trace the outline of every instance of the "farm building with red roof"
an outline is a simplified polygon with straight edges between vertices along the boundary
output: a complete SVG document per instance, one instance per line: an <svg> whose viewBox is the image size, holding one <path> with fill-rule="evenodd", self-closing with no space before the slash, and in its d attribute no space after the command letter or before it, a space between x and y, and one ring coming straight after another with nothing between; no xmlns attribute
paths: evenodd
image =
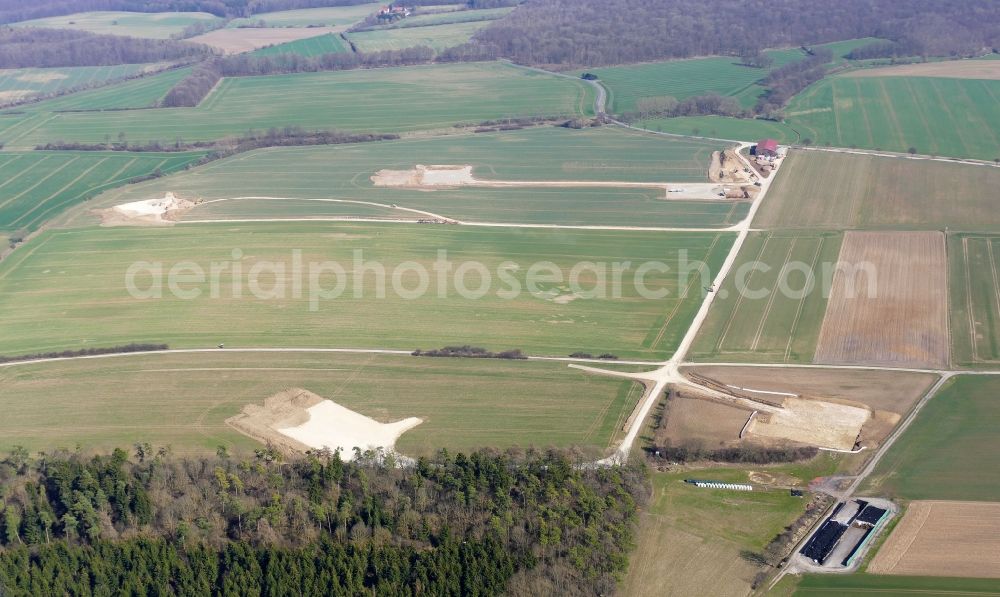
<svg viewBox="0 0 1000 597"><path fill-rule="evenodd" d="M754 153L758 156L772 157L777 155L778 143L775 139L763 139L757 142Z"/></svg>

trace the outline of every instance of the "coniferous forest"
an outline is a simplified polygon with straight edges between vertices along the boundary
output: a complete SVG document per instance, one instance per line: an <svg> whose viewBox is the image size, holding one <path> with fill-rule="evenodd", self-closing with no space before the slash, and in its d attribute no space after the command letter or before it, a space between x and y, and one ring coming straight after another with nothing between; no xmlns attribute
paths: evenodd
<svg viewBox="0 0 1000 597"><path fill-rule="evenodd" d="M185 459L139 444L132 456L121 450L98 456L59 452L32 457L18 448L0 463L0 544L0 594L177 594L278 595L299 594L456 595L537 594L594 595L612 593L616 578L625 570L638 508L648 491L642 467L584 468L571 452L477 452L470 455L442 453L402 466L394 457L370 452L345 463L338 454L318 453L287 461L275 450L263 449L244 459L220 451L216 458Z"/></svg>

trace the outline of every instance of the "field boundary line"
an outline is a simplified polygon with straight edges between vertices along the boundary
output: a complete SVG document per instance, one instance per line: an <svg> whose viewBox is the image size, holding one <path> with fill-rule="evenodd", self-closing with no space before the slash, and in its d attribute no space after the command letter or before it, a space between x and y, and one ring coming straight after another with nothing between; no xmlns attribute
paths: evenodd
<svg viewBox="0 0 1000 597"><path fill-rule="evenodd" d="M790 329L783 360L783 362L788 362L792 345L795 335L805 304L805 295L800 300ZM820 235L819 242L816 251L810 265L811 270L815 272L816 265L819 257L822 253L822 249L827 237Z"/></svg>
<svg viewBox="0 0 1000 597"><path fill-rule="evenodd" d="M900 148L909 146L904 134L903 128L899 121L895 108L886 88L884 79L878 79L879 91L893 128L893 133L899 143Z"/></svg>
<svg viewBox="0 0 1000 597"><path fill-rule="evenodd" d="M950 121L954 122L958 122L951 110L949 103L942 95L940 87L941 82L931 77L930 85L941 106L942 110L946 113ZM955 137L961 145L964 151L965 155L969 155L969 149L961 135L957 134Z"/></svg>
<svg viewBox="0 0 1000 597"><path fill-rule="evenodd" d="M35 184L15 195L8 198L2 202L0 202L0 209L19 199L20 197L33 190L53 176L57 174L71 164L78 160L80 156L75 156L57 168L45 176L38 180Z"/></svg>
<svg viewBox="0 0 1000 597"><path fill-rule="evenodd" d="M994 298L994 305L996 305L998 317L1000 317L1000 277L998 274L994 252L993 239L989 237L984 237L989 258L993 283L991 290ZM992 362L992 359L988 360Z"/></svg>
<svg viewBox="0 0 1000 597"><path fill-rule="evenodd" d="M865 130L868 140L869 146L874 146L875 142L873 136L871 124L868 113L863 101L864 95L862 92L859 80L856 77L853 81L855 86L855 97L860 99L856 99L856 105L860 112L863 119Z"/></svg>
<svg viewBox="0 0 1000 597"><path fill-rule="evenodd" d="M33 169L42 163L48 160L53 155L44 155L42 158L30 164L24 169L15 175L7 179L2 183L0 183L0 189L2 189L11 183L17 180L22 176L29 173ZM27 155L26 153L22 153L21 156Z"/></svg>
<svg viewBox="0 0 1000 597"><path fill-rule="evenodd" d="M772 291L769 297L763 313L759 322L756 333L750 347L751 352L756 351L765 325L773 306L777 293ZM781 276L788 264L793 252L795 246L799 237L793 237L790 244L781 268L779 270L779 276Z"/></svg>
<svg viewBox="0 0 1000 597"><path fill-rule="evenodd" d="M23 365L40 364L78 360L89 360L135 356L213 353L264 353L364 354L405 356L415 358L433 359L433 357L417 357L413 355L413 350L315 347L247 347L243 348L185 348L71 356L57 357L0 362L0 369ZM612 360L592 358L582 358L547 356L529 356L524 359L496 359L505 362L516 362L521 363L532 362L581 363L608 365L647 366L656 366L660 362L639 360ZM4 274L0 271L0 280ZM31 254L26 253L24 259Z"/></svg>
<svg viewBox="0 0 1000 597"><path fill-rule="evenodd" d="M125 170L133 165L139 158L136 156L129 160L117 171L106 179L104 183L100 184L107 184L112 181L118 176L122 174Z"/></svg>
<svg viewBox="0 0 1000 597"><path fill-rule="evenodd" d="M940 152L940 147L937 140L937 136L932 133L930 126L930 122L923 103L919 102L913 102L919 117L919 121L923 128L930 145L929 149L935 153ZM907 94L911 97L915 97L917 93L913 88L911 79L907 77L899 77L904 82Z"/></svg>
<svg viewBox="0 0 1000 597"><path fill-rule="evenodd" d="M732 326L744 298L744 294L740 294L727 322L722 334L717 342L716 347L718 351L722 351L722 346ZM755 259L759 263L766 247L773 235L768 233L761 246ZM748 284L753 279L753 275L759 270L755 269L746 281Z"/></svg>
<svg viewBox="0 0 1000 597"><path fill-rule="evenodd" d="M46 198L38 202L30 209L11 222L12 225L17 223L30 214L34 212L40 207L44 205L50 200L56 197L64 192L108 160L110 157L103 157L81 173L71 181L58 190L51 194Z"/></svg>
<svg viewBox="0 0 1000 597"><path fill-rule="evenodd" d="M670 323L677 314L684 300L689 296L695 280L691 280L688 284L683 293L678 296L674 306L667 315L657 334L650 345L650 349L656 351L656 346L660 344L668 328ZM705 253L706 259L710 256L718 242L721 235L716 235Z"/></svg>
<svg viewBox="0 0 1000 597"><path fill-rule="evenodd" d="M978 346L978 340L976 335L974 309L974 303L972 295L971 272L970 264L968 236L962 236L963 252L963 261L965 278L967 313L967 317L972 348L972 362L981 362L979 357Z"/></svg>
<svg viewBox="0 0 1000 597"><path fill-rule="evenodd" d="M42 118L35 125L24 131L19 133L14 137L9 140L6 144L11 147L19 147L13 144L17 143L21 139L43 126L47 124L62 113L57 112L53 112L46 118ZM31 117L21 122L30 122Z"/></svg>
<svg viewBox="0 0 1000 597"><path fill-rule="evenodd" d="M981 124L976 130L980 132L984 130L993 138L993 145L1000 145L1000 141L990 123L982 119L980 113L977 111L970 110L969 113L972 118ZM968 93L968 86L964 85L958 85L960 91L963 97L968 101L969 105L975 106L976 102ZM982 84L986 82L980 80L981 88L989 92L989 86ZM991 98L994 96L990 93Z"/></svg>

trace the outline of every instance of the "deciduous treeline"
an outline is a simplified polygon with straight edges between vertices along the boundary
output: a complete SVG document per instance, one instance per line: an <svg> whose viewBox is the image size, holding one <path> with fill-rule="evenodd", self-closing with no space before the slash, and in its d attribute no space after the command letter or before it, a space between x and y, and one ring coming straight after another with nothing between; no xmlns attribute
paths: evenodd
<svg viewBox="0 0 1000 597"><path fill-rule="evenodd" d="M211 50L205 46L171 40L157 40L94 34L89 32L57 29L0 27L0 68L84 66L97 66L178 61L194 61L211 55Z"/></svg>
<svg viewBox="0 0 1000 597"><path fill-rule="evenodd" d="M760 446L746 445L736 447L713 449L706 449L698 445L654 445L646 448L647 455L655 459L681 463L690 462L706 461L751 464L767 464L808 460L814 458L818 453L817 448L808 446L791 446L776 448L769 448Z"/></svg>
<svg viewBox="0 0 1000 597"><path fill-rule="evenodd" d="M964 2L872 0L842 0L838 2L817 2L810 0L772 0L748 3L742 0L719 0L701 3L678 0L536 0L523 4L505 18L493 22L474 36L475 42L494 47L499 54L521 63L564 66L592 66L707 55L755 56L760 49L804 45L872 36L913 43L920 53L929 55L961 55L1000 45L1000 22L996 18L996 0L969 0Z"/></svg>
<svg viewBox="0 0 1000 597"><path fill-rule="evenodd" d="M814 82L824 77L833 58L832 52L827 47L815 50L810 50L810 55L806 59L790 63L772 71L762 82L766 89L765 93L760 97L755 107L755 111L759 114L775 118L787 102L795 95Z"/></svg>
<svg viewBox="0 0 1000 597"><path fill-rule="evenodd" d="M308 72L350 70L360 68L403 66L429 63L489 59L493 56L480 53L480 47L467 45L437 53L430 47L422 46L368 53L331 53L308 57L293 53L261 56L246 54L214 58L197 66L189 76L179 82L164 98L163 105L168 107L195 106L205 97L223 76L253 76Z"/></svg>
<svg viewBox="0 0 1000 597"><path fill-rule="evenodd" d="M247 17L261 13L294 9L365 4L371 0L35 0L28 2L21 0L0 0L0 23L8 23L51 16L91 11L125 11L154 13L171 11L190 12L207 12L220 17ZM509 5L513 0L470 0L470 6L481 2L491 6ZM455 4L454 0L420 0L420 5Z"/></svg>

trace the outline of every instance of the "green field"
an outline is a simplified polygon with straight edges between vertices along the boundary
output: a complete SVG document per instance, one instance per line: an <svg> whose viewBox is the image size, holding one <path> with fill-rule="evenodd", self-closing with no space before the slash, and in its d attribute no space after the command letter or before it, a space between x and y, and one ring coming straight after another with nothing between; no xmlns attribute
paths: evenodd
<svg viewBox="0 0 1000 597"><path fill-rule="evenodd" d="M450 24L402 27L355 32L345 34L348 40L361 52L369 53L390 50L398 50L418 46L425 46L440 50L467 43L474 33L488 24L487 20L476 22L461 22Z"/></svg>
<svg viewBox="0 0 1000 597"><path fill-rule="evenodd" d="M1000 81L925 77L853 77L848 74L822 80L794 98L786 111L788 124L814 143L904 152L912 148L918 153L992 160L999 157L1000 131Z"/></svg>
<svg viewBox="0 0 1000 597"><path fill-rule="evenodd" d="M798 138L794 130L782 123L760 119L744 119L716 116L695 116L693 117L659 118L641 120L635 123L635 126L654 131L689 136L746 141L754 141L764 138L773 138L784 144L796 143Z"/></svg>
<svg viewBox="0 0 1000 597"><path fill-rule="evenodd" d="M348 347L410 350L468 343L494 350L521 349L530 354L564 356L579 351L616 354L623 358L662 359L672 354L702 300L696 275L685 281L678 273L682 256L719 268L734 237L730 234L477 228L388 224L270 223L266 224L205 224L160 228L102 228L44 231L27 250L19 250L0 264L0 355L138 342L163 342L178 348L212 347L223 341L227 347ZM209 272L213 262L230 261L236 249L241 274L216 272L214 291L207 277L197 300L184 300L167 285L168 272L182 262L193 261ZM163 262L163 298L140 299L127 291L126 275L132 265L145 261ZM569 282L571 269L592 261L607 281L605 298L587 296L599 279L590 265L578 270L581 282L575 289ZM643 296L634 281L641 266L650 261L669 264L671 271L643 269L645 288L669 293L667 297ZM532 265L550 261L558 271L533 287L525 283ZM317 273L318 284L309 284L309 263L339 263L344 274ZM310 300L310 288L336 289L339 280L342 292L334 298ZM140 271L135 278L136 288L149 290L154 276ZM617 291L611 264L629 262ZM443 250L454 274L434 267ZM300 250L302 267L296 276L294 250ZM250 273L263 267L255 290ZM424 292L415 268L425 267ZM268 262L286 264L278 274ZM382 284L373 268L382 263ZM459 282L470 290L463 294L457 290Z"/></svg>
<svg viewBox="0 0 1000 597"><path fill-rule="evenodd" d="M0 231L34 230L47 220L71 206L87 199L104 190L124 184L131 178L150 174L156 170L167 173L179 170L202 155L190 153L144 153L140 154L101 152L41 152L23 153L5 152L0 155Z"/></svg>
<svg viewBox="0 0 1000 597"><path fill-rule="evenodd" d="M786 159L754 222L754 226L765 228L808 228L831 229L864 228L905 229L999 230L1000 222L995 217L995 194L1000 185L1000 169L944 162L847 154L830 152L793 150Z"/></svg>
<svg viewBox="0 0 1000 597"><path fill-rule="evenodd" d="M94 89L82 91L20 107L18 110L33 114L44 114L46 118L50 112L89 110L115 110L154 107L170 89L190 72L190 67L172 69L139 78Z"/></svg>
<svg viewBox="0 0 1000 597"><path fill-rule="evenodd" d="M686 478L698 478L743 483L748 482L748 470L724 468L712 468L671 473L653 473L653 496L640 521L636 550L630 559L629 571L621 587L622 594L634 597L657 597L665 594L682 595L706 594L705 587L712 586L710 594L721 595L749 594L756 567L741 558L742 551L760 552L768 542L803 513L806 503L803 499L790 497L786 488L749 492L703 489L682 482ZM665 587L670 587L669 593L664 593Z"/></svg>
<svg viewBox="0 0 1000 597"><path fill-rule="evenodd" d="M136 37L166 39L183 31L186 27L198 23L210 24L219 20L216 16L203 12L164 12L156 13L96 11L36 19L12 24L14 26L23 26L80 30L94 33Z"/></svg>
<svg viewBox="0 0 1000 597"><path fill-rule="evenodd" d="M350 52L350 48L340 36L335 34L328 34L267 47L256 50L251 54L259 56L270 56L282 54L294 54L309 57L332 53Z"/></svg>
<svg viewBox="0 0 1000 597"><path fill-rule="evenodd" d="M608 91L608 111L617 114L635 111L637 99L661 96L670 96L680 99L712 93L737 98L744 108L752 107L765 89L759 83L771 70L807 57L804 51L798 48L778 50L769 50L764 53L773 59L773 64L767 69L743 66L737 57L716 57L666 61L623 66L589 69L577 73L589 72L597 75ZM818 46L830 48L838 61L854 48L873 40L851 40Z"/></svg>
<svg viewBox="0 0 1000 597"><path fill-rule="evenodd" d="M1000 238L991 235L969 234L955 234L949 236L948 242L952 343L952 358L958 364L978 368L1000 366L1000 277L997 266L1000 256Z"/></svg>
<svg viewBox="0 0 1000 597"><path fill-rule="evenodd" d="M720 288L708 316L692 348L691 359L699 361L767 362L775 363L808 363L812 360L826 306L826 299L823 292L824 264L836 263L842 238L839 233L755 232L748 237L738 256L731 274ZM800 291L806 286L805 268L813 272L815 288L804 296ZM790 292L782 291L782 279ZM750 269L753 264L760 264L760 270ZM738 292L740 285L748 292Z"/></svg>
<svg viewBox="0 0 1000 597"><path fill-rule="evenodd" d="M100 199L102 206L171 193L208 200L256 196L308 199L345 199L420 209L468 221L577 225L690 226L731 225L746 216L747 202L665 200L663 189L621 188L493 188L471 187L425 191L413 189L374 187L369 178L380 169L409 169L418 164L471 164L476 178L497 180L663 182L706 182L710 152L718 147L711 143L669 139L609 127L575 130L553 127L541 127L517 131L322 147L268 149L225 159L187 173L115 191ZM369 205L359 214L357 204L321 202L290 202L276 198L270 208L265 200L243 200L209 204L188 212L189 219L264 217L305 217L314 215L378 215L379 210Z"/></svg>
<svg viewBox="0 0 1000 597"><path fill-rule="evenodd" d="M1000 437L996 432L996 422L1000 416L1000 401L996 398L1000 389L1000 377L964 375L953 378L926 404L919 416L886 454L866 482L863 491L877 492L895 498L922 500L934 499L945 500L995 501L1000 490Z"/></svg>
<svg viewBox="0 0 1000 597"><path fill-rule="evenodd" d="M349 6L342 6L300 9L256 14L251 17L234 19L227 25L230 27L239 27L262 21L269 27L345 26L354 24L375 13L384 3L369 3Z"/></svg>
<svg viewBox="0 0 1000 597"><path fill-rule="evenodd" d="M24 99L61 93L73 89L99 85L136 75L147 69L150 65L136 64L125 65L48 68L33 68L0 70L0 104L5 104Z"/></svg>
<svg viewBox="0 0 1000 597"><path fill-rule="evenodd" d="M863 574L823 574L819 575L804 575L793 594L802 597L810 597L820 595L837 595L847 597L871 595L878 595L886 597L903 597L913 595L919 595L923 597L941 597L961 595L1000 595L1000 581L990 579L890 576Z"/></svg>
<svg viewBox="0 0 1000 597"><path fill-rule="evenodd" d="M302 387L385 423L416 415L425 422L401 436L396 448L413 455L431 454L440 448L470 450L485 446L582 446L596 451L606 449L641 393L629 382L587 375L558 363L490 361L471 359L420 359L404 356L335 354L219 353L116 357L108 359L0 367L0 451L22 444L32 452L79 445L88 451L128 447L139 441L172 448L176 453L211 452L220 444L251 449L261 445L223 424L249 403L260 404L267 397L290 387Z"/></svg>
<svg viewBox="0 0 1000 597"><path fill-rule="evenodd" d="M57 139L95 143L123 132L129 141L210 140L251 130L296 125L301 127L376 132L391 132L449 128L458 123L477 123L489 119L536 116L573 116L593 114L593 89L584 83L494 62L423 66L233 78L224 79L219 86L199 107L81 113L59 113L14 137L5 139L9 146L29 147Z"/></svg>
<svg viewBox="0 0 1000 597"><path fill-rule="evenodd" d="M597 75L608 90L608 111L617 114L635 111L638 98L670 96L680 99L711 93L738 98L744 107L751 107L765 89L756 83L768 74L768 70L740 65L737 57L713 57L685 60L676 60L625 66L589 69L585 71ZM797 50L768 52L775 59L774 67L806 57L803 51Z"/></svg>

